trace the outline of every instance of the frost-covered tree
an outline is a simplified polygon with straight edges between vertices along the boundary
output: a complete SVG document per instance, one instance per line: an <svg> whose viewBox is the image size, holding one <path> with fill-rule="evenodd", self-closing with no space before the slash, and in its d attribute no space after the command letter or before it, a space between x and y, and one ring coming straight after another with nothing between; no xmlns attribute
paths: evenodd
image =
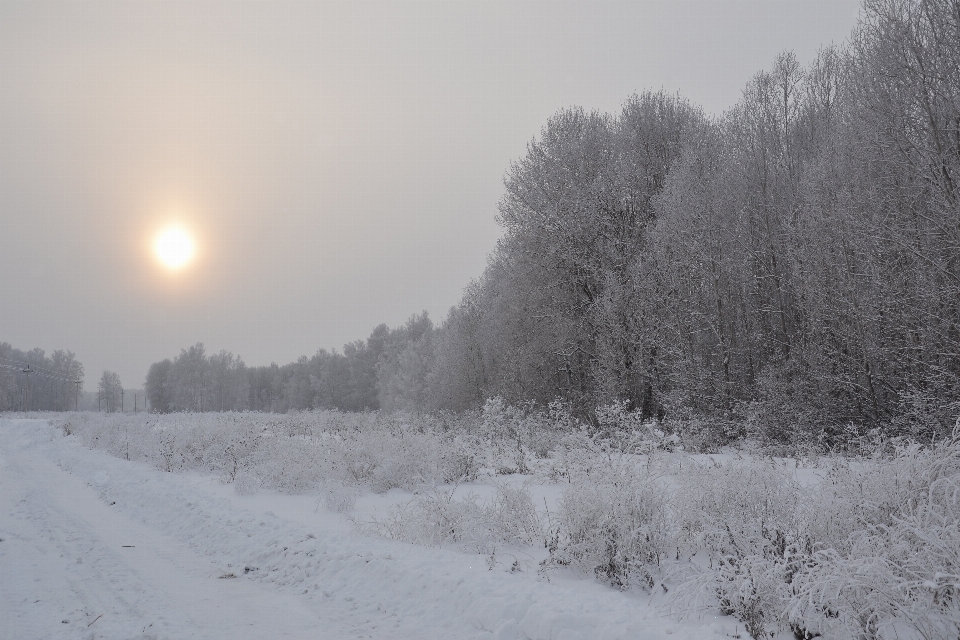
<svg viewBox="0 0 960 640"><path fill-rule="evenodd" d="M167 413L173 410L173 380L171 376L172 362L170 358L151 364L145 382L145 391L152 410L161 413Z"/></svg>
<svg viewBox="0 0 960 640"><path fill-rule="evenodd" d="M172 409L176 411L202 411L212 404L212 391L209 387L209 362L206 357L204 343L198 343L182 351L173 361L170 374L173 381L173 396Z"/></svg>
<svg viewBox="0 0 960 640"><path fill-rule="evenodd" d="M113 412L122 410L122 401L123 387L119 375L114 372L105 370L102 375L98 385L98 390L101 410L107 412Z"/></svg>
<svg viewBox="0 0 960 640"><path fill-rule="evenodd" d="M434 362L433 341L434 326L426 311L418 315L412 316L405 325L391 331L385 338L384 349L377 362L378 395L380 407L387 410L409 409L408 410L428 409L430 402L427 383L430 369Z"/></svg>

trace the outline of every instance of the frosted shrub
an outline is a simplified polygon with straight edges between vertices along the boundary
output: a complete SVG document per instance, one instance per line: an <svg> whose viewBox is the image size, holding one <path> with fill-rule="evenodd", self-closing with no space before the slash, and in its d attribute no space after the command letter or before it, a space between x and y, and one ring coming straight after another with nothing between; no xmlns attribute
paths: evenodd
<svg viewBox="0 0 960 640"><path fill-rule="evenodd" d="M501 545L529 545L539 540L542 534L539 518L526 487L513 487L499 484L494 500L486 503L473 493L458 499L454 497L456 489L444 489L434 487L415 496L411 502L397 507L383 520L359 525L382 536L428 546L455 545L466 550L479 553L492 553Z"/></svg>
<svg viewBox="0 0 960 640"><path fill-rule="evenodd" d="M758 639L788 625L799 637L922 638L956 637L960 631L960 570L960 438L956 437L927 450L914 445L899 446L891 457L878 453L868 459L836 461L820 484L810 489L799 488L777 464L759 461L713 467L688 468L679 476L674 506L678 549L683 546L692 560L679 564L686 576L674 592L674 603L687 612L712 602L744 622L750 634Z"/></svg>
<svg viewBox="0 0 960 640"><path fill-rule="evenodd" d="M400 488L411 491L423 484L432 482L437 476L437 439L415 432L400 432L400 435L386 436L381 430L358 433L350 446L345 446L340 453L344 456L351 474L356 482L364 483L376 492L382 493L392 488Z"/></svg>
<svg viewBox="0 0 960 640"><path fill-rule="evenodd" d="M772 544L782 548L783 541L797 538L800 530L800 488L788 473L774 463L760 461L747 463L735 462L724 465L703 466L687 463L677 479L676 517L686 543L715 555L724 555L761 550Z"/></svg>
<svg viewBox="0 0 960 640"><path fill-rule="evenodd" d="M498 474L529 473L538 466L538 461L548 458L558 445L562 437L579 425L569 412L569 407L557 399L550 403L546 411L536 410L532 403L521 407L507 405L504 399L498 396L487 400L481 412L477 432L486 454L485 466Z"/></svg>
<svg viewBox="0 0 960 640"><path fill-rule="evenodd" d="M926 499L932 487L945 478L956 477L960 470L960 458L956 451L956 437L928 448L913 443L893 447L893 455L888 455L884 446L868 458L859 460L837 460L828 472L826 479L818 488L815 502L810 509L810 533L825 545L843 550L851 534L869 524L891 526L919 500Z"/></svg>
<svg viewBox="0 0 960 640"><path fill-rule="evenodd" d="M560 441L550 466L550 475L553 480L565 480L571 483L575 477L589 476L599 470L608 466L611 460L611 453L608 448L589 436L585 427L579 430L564 436Z"/></svg>
<svg viewBox="0 0 960 640"><path fill-rule="evenodd" d="M79 437L84 446L105 451L117 457L128 459L139 459L139 448L148 429L139 424L134 424L134 434L130 433L130 422L119 420L115 414L106 414L100 419L91 419L90 414L79 414L78 419L74 424L74 431ZM131 457L131 443L134 447Z"/></svg>
<svg viewBox="0 0 960 640"><path fill-rule="evenodd" d="M110 414L69 416L70 427L86 446L103 450L122 458L147 461L160 470L171 471L198 469L217 472L226 483L245 475L244 491L252 491L254 486L294 493L317 490L329 480L348 486L365 486L379 493L395 487L412 490L424 484L474 478L479 468L476 443L453 434L440 435L402 416L381 417L376 414L344 414L328 411L282 415L247 414Z"/></svg>
<svg viewBox="0 0 960 640"><path fill-rule="evenodd" d="M482 449L482 443L476 436L464 435L459 435L442 441L438 453L438 462L441 483L450 484L475 481L480 470L480 461L479 453Z"/></svg>
<svg viewBox="0 0 960 640"><path fill-rule="evenodd" d="M781 469L771 463L755 463L688 468L680 475L674 510L678 530L677 549L684 548L691 561L678 569L686 571L686 577L675 591L674 601L686 610L699 608L714 595L721 611L742 619L752 637L758 638L779 627L790 596L789 587L791 573L795 570L796 556L809 542L802 532L800 487Z"/></svg>
<svg viewBox="0 0 960 640"><path fill-rule="evenodd" d="M358 442L352 438L348 440L341 440L336 448L344 471L352 481L361 484L365 484L372 478L378 464L376 448L372 447L366 442Z"/></svg>
<svg viewBox="0 0 960 640"><path fill-rule="evenodd" d="M654 436L652 424L645 424L640 411L627 411L627 401L621 401L607 405L596 407L595 414L597 425L592 435L595 440L605 442L609 448L626 453L647 453L657 448L658 437Z"/></svg>
<svg viewBox="0 0 960 640"><path fill-rule="evenodd" d="M368 483L369 487L376 493L382 493L394 488L413 491L422 485L434 482L438 476L436 457L437 453L435 443L427 441L416 442L411 438L399 443L381 459Z"/></svg>
<svg viewBox="0 0 960 640"><path fill-rule="evenodd" d="M942 398L949 394L948 389L924 390L910 388L900 392L899 406L895 415L883 428L890 436L905 436L916 442L934 442L949 436L953 422L960 411L960 402L944 404Z"/></svg>
<svg viewBox="0 0 960 640"><path fill-rule="evenodd" d="M545 539L550 553L543 568L572 567L620 588L669 586L673 603L687 613L706 608L737 616L757 639L789 627L800 637L957 638L960 627L960 425L951 439L928 447L883 438L879 431L857 432L844 440L872 453L864 458L823 458L818 482L803 488L792 478L796 464L747 457L725 464L698 464L690 456L662 454L667 436L618 405L599 409L600 429L577 423L558 402L544 412L511 408L496 398L480 414L461 419L320 412L284 415L242 414L107 415L65 414L52 420L91 447L168 471L199 469L217 473L241 494L267 488L287 492L316 492L327 510L350 511L360 491L404 488L417 494L383 520L359 525L381 535L426 545L449 545L490 555L504 546L526 546ZM510 472L537 465L566 485L560 510L543 523L526 487L503 482L489 501L436 486L479 477L493 463L492 471ZM546 450L553 454L545 464L538 456Z"/></svg>
<svg viewBox="0 0 960 640"><path fill-rule="evenodd" d="M595 414L597 425L589 430L594 441L602 444L605 448L622 453L641 455L665 451L673 451L680 444L680 437L676 434L669 434L664 431L664 425L656 420L644 419L641 410L627 411L628 401L620 401L611 404L597 407Z"/></svg>
<svg viewBox="0 0 960 640"><path fill-rule="evenodd" d="M497 491L494 500L486 509L488 518L501 541L518 546L527 546L541 541L543 536L543 526L535 508L527 486L514 486L504 483L496 486Z"/></svg>
<svg viewBox="0 0 960 640"><path fill-rule="evenodd" d="M499 474L527 473L529 471L527 461L527 451L524 445L524 434L528 429L525 413L521 408L507 405L504 399L499 396L486 400L481 413L481 433L489 444L487 465Z"/></svg>
<svg viewBox="0 0 960 640"><path fill-rule="evenodd" d="M333 512L340 513L345 513L353 510L358 496L358 492L356 488L342 485L334 481L328 481L321 489L322 500L326 509Z"/></svg>
<svg viewBox="0 0 960 640"><path fill-rule="evenodd" d="M317 490L330 472L322 447L315 441L297 437L272 437L264 439L253 455L247 467L248 472L255 474L259 479L262 487L292 494L303 493Z"/></svg>
<svg viewBox="0 0 960 640"><path fill-rule="evenodd" d="M226 483L234 482L241 471L252 464L253 456L259 447L263 439L263 431L259 425L234 424L230 424L230 428L213 430L211 438L211 450L207 458L210 469L221 474L221 480Z"/></svg>
<svg viewBox="0 0 960 640"><path fill-rule="evenodd" d="M746 434L746 428L751 416L749 405L737 405L732 415L705 415L696 410L697 399L682 391L674 391L665 394L662 399L666 414L660 425L665 432L675 435L684 451L695 453L720 453L722 447L742 440Z"/></svg>
<svg viewBox="0 0 960 640"><path fill-rule="evenodd" d="M550 545L550 556L543 566L570 566L590 572L603 581L624 589L635 583L650 589L659 580L668 534L665 494L650 477L644 477L621 461L613 467L575 476L569 487L564 492L559 515Z"/></svg>
<svg viewBox="0 0 960 640"><path fill-rule="evenodd" d="M438 487L433 488L418 495L410 502L394 508L385 519L369 523L365 526L382 536L428 546L440 546L457 543L470 544L482 552L494 544L492 537L484 527L478 525L483 519L478 496L471 494L459 500L454 499L454 490L444 490Z"/></svg>
<svg viewBox="0 0 960 640"><path fill-rule="evenodd" d="M253 471L245 468L237 473L233 481L234 491L239 495L251 495L257 493L262 487L262 483L260 477Z"/></svg>
<svg viewBox="0 0 960 640"><path fill-rule="evenodd" d="M562 436L550 462L549 474L553 480L563 479L569 481L579 476L595 474L598 470L607 468L623 455L655 457L665 451L671 450L678 440L675 436L668 436L654 427L656 423L648 422L632 431L614 430L592 430L585 425L580 425L577 429Z"/></svg>
<svg viewBox="0 0 960 640"><path fill-rule="evenodd" d="M563 437L577 429L579 423L571 414L571 406L558 398L549 403L546 412L538 412L529 416L526 422L525 446L530 450L537 459L546 459L553 453Z"/></svg>
<svg viewBox="0 0 960 640"><path fill-rule="evenodd" d="M821 493L841 506L848 513L850 534L832 544L825 544L800 567L789 615L796 625L816 632L872 638L895 637L941 638L960 636L960 434L956 430L952 438L928 450L910 446L900 448L892 459L880 459L834 472L830 482L822 486ZM836 536L844 530L828 531Z"/></svg>
<svg viewBox="0 0 960 640"><path fill-rule="evenodd" d="M194 448L183 449L191 440L189 435L179 433L178 425L169 425L169 428L158 428L157 421L142 415L138 418L129 415L117 414L107 414L94 418L87 416L76 425L76 431L85 446L102 450L117 457L129 460L142 460L147 461L160 470L169 471L191 468L187 461L195 462L196 456Z"/></svg>

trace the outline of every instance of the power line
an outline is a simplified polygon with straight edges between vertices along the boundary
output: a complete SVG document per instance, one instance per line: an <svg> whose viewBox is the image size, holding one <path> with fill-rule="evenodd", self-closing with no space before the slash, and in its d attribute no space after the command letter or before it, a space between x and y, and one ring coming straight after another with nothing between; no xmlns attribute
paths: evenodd
<svg viewBox="0 0 960 640"><path fill-rule="evenodd" d="M76 385L75 396L75 410L79 410L79 394L83 383L82 379L72 379L60 372L28 362L24 362L16 359L0 357L0 368L14 372L21 382L20 401L23 411L28 411L31 406L35 404L34 391L38 392L41 403L47 406L68 409L66 389ZM31 375L35 375L39 380L33 381ZM18 366L4 363L14 363Z"/></svg>
<svg viewBox="0 0 960 640"><path fill-rule="evenodd" d="M43 378L48 378L51 380L61 380L65 382L75 382L77 381L57 375L50 375L36 369L30 369L30 373L34 373ZM7 364L0 363L0 367L7 369L12 369L21 373L25 373L25 371L19 367L13 367ZM32 367L35 365L27 364L26 367ZM15 362L14 360L9 362Z"/></svg>
<svg viewBox="0 0 960 640"><path fill-rule="evenodd" d="M41 370L49 373L54 375L61 376L62 372L46 368L32 363L20 361L8 358L0 357L0 360L17 364L23 366L31 367L35 370Z"/></svg>
<svg viewBox="0 0 960 640"><path fill-rule="evenodd" d="M17 364L25 366L34 367L37 369L41 369L53 373L59 373L55 371L35 364L36 363L25 362L9 358L0 357L0 360L3 360Z"/></svg>

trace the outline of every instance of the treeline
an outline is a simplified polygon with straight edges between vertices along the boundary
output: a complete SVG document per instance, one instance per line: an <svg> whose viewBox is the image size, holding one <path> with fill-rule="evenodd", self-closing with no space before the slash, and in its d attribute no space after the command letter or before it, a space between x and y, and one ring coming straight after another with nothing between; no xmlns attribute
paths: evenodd
<svg viewBox="0 0 960 640"><path fill-rule="evenodd" d="M925 439L946 428L960 399L960 3L956 0L866 0L857 28L846 46L824 48L806 69L788 52L751 80L736 107L715 119L680 97L653 92L631 97L616 116L573 108L556 113L507 173L498 217L504 231L484 273L437 328L423 314L395 331L379 326L367 341L281 367L245 369L225 354L207 359L210 367L239 372L232 396L255 410L326 407L348 409L465 410L497 395L517 404L562 399L587 419L597 407L620 402L648 417L707 417L777 441L829 437L847 425L884 426ZM173 383L170 408L218 408L214 382L201 402L195 383ZM152 368L189 371L190 350Z"/></svg>
<svg viewBox="0 0 960 640"><path fill-rule="evenodd" d="M64 411L76 408L81 389L74 381L83 380L84 374L83 366L71 351L57 350L47 357L43 349L36 348L27 352L13 347L8 342L0 342L0 411Z"/></svg>
<svg viewBox="0 0 960 640"><path fill-rule="evenodd" d="M404 326L391 330L385 325L377 326L366 341L358 341L345 345L342 352L320 349L311 359L305 356L290 364L248 367L240 357L225 351L207 356L202 342L183 350L176 358L154 363L148 371L145 388L150 407L158 412L248 410L274 412L325 408L346 411L410 408L407 398L422 398L395 373L400 367L401 354L406 353L408 343L415 343L435 330L426 312L411 318ZM423 401L419 406L428 407Z"/></svg>
<svg viewBox="0 0 960 640"><path fill-rule="evenodd" d="M406 376L427 382L427 391L403 397L411 405L462 410L496 394L515 402L565 398L582 414L621 400L648 416L700 414L742 425L774 440L827 434L846 424L908 428L924 439L948 426L960 393L960 1L866 1L859 26L845 48L825 48L806 69L788 52L749 82L738 105L714 120L681 98L652 92L630 98L617 116L568 109L555 115L507 173L499 218L505 232L484 274L438 329L400 353Z"/></svg>

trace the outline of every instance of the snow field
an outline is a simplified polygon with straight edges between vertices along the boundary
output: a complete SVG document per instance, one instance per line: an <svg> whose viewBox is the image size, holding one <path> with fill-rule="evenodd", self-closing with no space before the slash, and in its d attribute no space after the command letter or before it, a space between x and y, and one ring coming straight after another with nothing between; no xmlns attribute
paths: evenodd
<svg viewBox="0 0 960 640"><path fill-rule="evenodd" d="M666 602L676 615L694 622L721 612L735 616L752 635L819 633L826 637L924 638L953 637L960 631L960 533L960 439L956 437L929 448L894 442L867 459L819 459L815 468L801 467L799 461L735 455L704 457L669 453L669 439L651 429L589 434L575 428L527 423L496 408L472 423L439 425L371 414L350 417L330 412L266 417L255 414L102 418L70 422L85 443L152 462L157 468L207 468L232 481L239 493L274 490L320 494L330 510L349 513L360 530L399 540L503 558L506 552L528 559L517 568L572 587L575 593L600 586L582 576L628 591L627 596L606 589L583 615L589 620L598 606L634 594ZM575 598L538 624L539 605L478 623L484 631L519 628L520 637L547 637L580 624L567 618L579 599ZM311 584L303 561L292 571L285 559L291 544L277 557L278 542L262 539L256 560L284 578L277 584ZM368 491L382 492L394 486L417 493L371 518L356 512ZM458 475L465 480L479 479L492 485L483 497L450 485ZM538 508L552 486L557 498ZM366 541L361 546L369 550L384 542ZM589 621L590 637L603 637ZM610 637L629 632L621 624ZM225 535L209 524L211 536ZM460 616L474 610L460 605Z"/></svg>
<svg viewBox="0 0 960 640"><path fill-rule="evenodd" d="M234 580L268 585L287 597L299 599L317 614L317 632L335 629L328 637L537 639L702 637L703 627L697 623L678 624L645 604L646 599L583 580L545 580L534 573L511 574L501 567L490 571L483 557L312 527L270 513L237 508L248 496L225 497L204 489L204 482L184 474L172 474L89 450L73 438L63 438L43 422L5 421L1 424L8 442L18 433L21 442L11 455L32 456L55 461L71 478L95 491L102 506L160 535L172 556L178 546L208 561L219 575L235 574L216 583L227 586Z"/></svg>

